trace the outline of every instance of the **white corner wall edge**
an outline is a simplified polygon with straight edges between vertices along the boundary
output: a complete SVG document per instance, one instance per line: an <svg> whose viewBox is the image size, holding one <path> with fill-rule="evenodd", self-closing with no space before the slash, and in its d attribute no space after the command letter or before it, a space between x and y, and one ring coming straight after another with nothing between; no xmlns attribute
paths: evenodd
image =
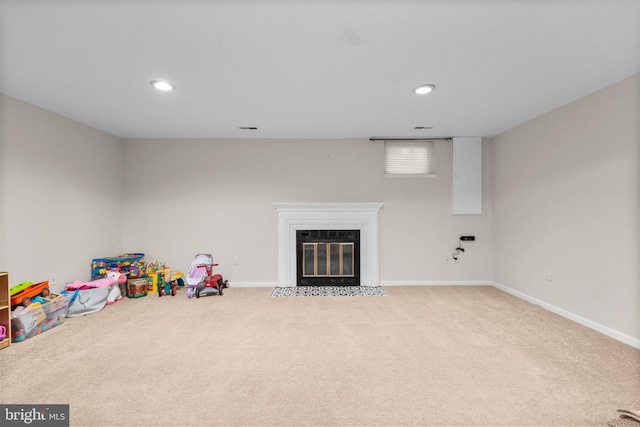
<svg viewBox="0 0 640 427"><path fill-rule="evenodd" d="M496 282L492 282L493 286L516 297L541 307L547 310L601 333L619 341L634 347L640 349L640 340L590 320L577 315L573 313L550 304L513 289Z"/></svg>

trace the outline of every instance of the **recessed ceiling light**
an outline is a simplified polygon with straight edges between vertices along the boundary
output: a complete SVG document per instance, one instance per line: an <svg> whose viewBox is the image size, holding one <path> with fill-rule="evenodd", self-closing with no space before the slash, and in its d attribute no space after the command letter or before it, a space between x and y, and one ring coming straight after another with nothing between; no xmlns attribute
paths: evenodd
<svg viewBox="0 0 640 427"><path fill-rule="evenodd" d="M150 82L151 85L155 88L162 91L171 91L174 89L174 85L166 81L160 80L155 80Z"/></svg>
<svg viewBox="0 0 640 427"><path fill-rule="evenodd" d="M413 89L414 93L420 95L427 94L435 90L435 86L430 84L425 84L427 85L421 85Z"/></svg>

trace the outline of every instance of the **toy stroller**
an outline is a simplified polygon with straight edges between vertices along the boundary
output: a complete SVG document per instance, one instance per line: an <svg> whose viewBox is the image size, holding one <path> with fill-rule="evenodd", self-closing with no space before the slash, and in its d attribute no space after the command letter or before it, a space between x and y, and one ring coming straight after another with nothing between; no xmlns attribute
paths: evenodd
<svg viewBox="0 0 640 427"><path fill-rule="evenodd" d="M219 295L223 295L223 289L228 287L228 281L223 279L221 274L212 274L212 267L219 265L214 263L211 254L199 254L195 256L186 278L187 286L187 296L190 298L195 295L198 299L200 296L200 292L208 288L216 289Z"/></svg>

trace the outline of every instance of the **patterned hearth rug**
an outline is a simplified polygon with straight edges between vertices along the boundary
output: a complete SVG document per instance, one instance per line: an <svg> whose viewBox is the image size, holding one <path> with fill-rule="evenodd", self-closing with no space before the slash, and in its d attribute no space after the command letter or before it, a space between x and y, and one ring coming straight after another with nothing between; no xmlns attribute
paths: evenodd
<svg viewBox="0 0 640 427"><path fill-rule="evenodd" d="M275 287L269 296L273 297L295 297L318 296L388 296L388 294L381 286L297 286L293 287Z"/></svg>

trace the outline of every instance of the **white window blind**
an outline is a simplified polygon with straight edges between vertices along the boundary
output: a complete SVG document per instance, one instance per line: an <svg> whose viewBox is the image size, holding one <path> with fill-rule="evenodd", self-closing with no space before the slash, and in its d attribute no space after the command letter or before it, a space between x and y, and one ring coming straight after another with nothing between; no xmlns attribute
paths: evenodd
<svg viewBox="0 0 640 427"><path fill-rule="evenodd" d="M390 177L435 177L433 146L433 141L385 141L385 176Z"/></svg>

